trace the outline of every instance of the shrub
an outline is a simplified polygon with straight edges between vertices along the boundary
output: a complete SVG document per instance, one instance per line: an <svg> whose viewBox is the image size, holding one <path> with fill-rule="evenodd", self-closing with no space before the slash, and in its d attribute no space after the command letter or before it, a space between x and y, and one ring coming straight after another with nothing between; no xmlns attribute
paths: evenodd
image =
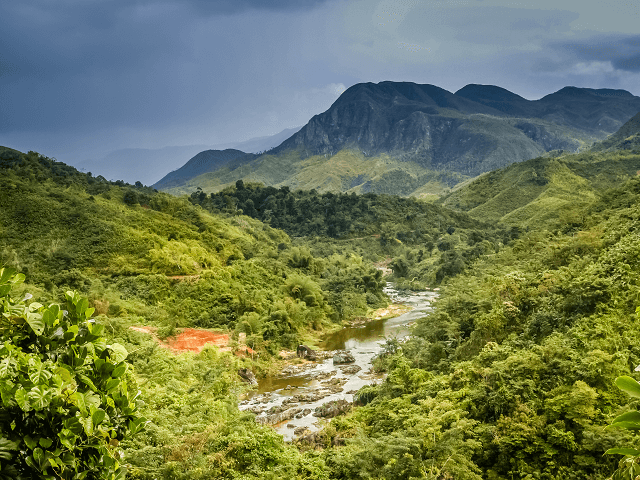
<svg viewBox="0 0 640 480"><path fill-rule="evenodd" d="M47 306L34 302L27 305L28 295L21 301L10 297L12 288L23 282L25 277L9 267L0 270L0 430L0 479L100 479L109 480L124 479L127 470L120 462L122 453L118 446L122 440L142 429L145 420L137 415L137 385L126 362L127 352L121 344L107 344L102 336L103 327L90 318L94 310L88 307L88 300L74 292L67 292L64 308L54 304Z"/></svg>

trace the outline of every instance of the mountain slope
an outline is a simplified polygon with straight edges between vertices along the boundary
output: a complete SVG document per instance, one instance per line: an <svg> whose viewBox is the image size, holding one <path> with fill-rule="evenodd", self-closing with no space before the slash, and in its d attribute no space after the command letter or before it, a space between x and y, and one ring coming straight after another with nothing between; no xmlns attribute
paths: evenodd
<svg viewBox="0 0 640 480"><path fill-rule="evenodd" d="M545 222L570 224L574 223L576 210L597 200L605 189L612 188L637 175L640 170L640 156L637 149L629 151L628 147L640 137L640 113L622 126L619 131L606 140L597 144L589 151L578 154L541 157L518 163L485 174L461 186L439 200L444 205L467 212L472 216L482 220L501 221L511 225L530 226L541 225Z"/></svg>
<svg viewBox="0 0 640 480"><path fill-rule="evenodd" d="M403 82L359 83L347 89L326 112L315 116L296 133L276 147L256 159L225 165L197 179L191 178L173 186L173 193L187 193L197 185L207 191L217 191L239 179L264 182L268 185L320 188L333 191L369 191L373 182L383 191L405 195L424 193L423 185L430 182L429 193L440 193L453 184L494 169L542 155L553 150L577 151L612 133L640 109L640 98L622 90L599 90L567 87L533 102L499 87L487 85L468 85L454 93L435 86ZM329 163L334 156L345 152L363 159L347 175ZM380 178L377 166L382 161L392 173L390 183ZM444 172L449 179L442 183L431 183ZM406 184L402 189L395 188L392 182ZM398 177L404 177L408 182L397 182ZM273 165L278 173L272 176Z"/></svg>
<svg viewBox="0 0 640 480"><path fill-rule="evenodd" d="M593 145L591 149L593 151L629 150L640 150L640 112L639 112L622 126L617 132L606 139Z"/></svg>
<svg viewBox="0 0 640 480"><path fill-rule="evenodd" d="M163 189L167 189L182 184L187 180L207 172L217 170L234 160L246 156L252 159L252 155L239 150L230 149L224 150L205 150L192 157L188 162L178 169L169 173L153 185L154 188Z"/></svg>

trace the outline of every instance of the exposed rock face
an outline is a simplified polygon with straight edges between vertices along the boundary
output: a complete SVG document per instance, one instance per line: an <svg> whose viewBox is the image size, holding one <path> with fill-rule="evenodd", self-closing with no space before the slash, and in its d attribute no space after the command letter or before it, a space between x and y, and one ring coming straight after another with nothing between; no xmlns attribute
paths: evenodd
<svg viewBox="0 0 640 480"><path fill-rule="evenodd" d="M305 345L299 345L297 348L297 355L299 358L303 358L308 360L315 361L317 360L317 357L316 352L309 347Z"/></svg>
<svg viewBox="0 0 640 480"><path fill-rule="evenodd" d="M355 362L355 359L351 353L346 351L341 351L343 352L336 352L333 357L333 364L335 365L342 364L346 364Z"/></svg>
<svg viewBox="0 0 640 480"><path fill-rule="evenodd" d="M352 375L359 372L362 368L360 366L356 365L350 365L348 366L340 367L341 371L345 374L348 375Z"/></svg>
<svg viewBox="0 0 640 480"><path fill-rule="evenodd" d="M303 410L300 408L294 408L284 409L282 407L278 408L275 408L268 411L266 416L256 417L256 422L263 424L273 425L289 420L293 418Z"/></svg>
<svg viewBox="0 0 640 480"><path fill-rule="evenodd" d="M298 132L278 146L273 153L300 148L307 155L332 155L345 148L354 148L370 156L384 152L405 160L410 160L430 169L453 171L468 175L474 175L539 155L547 151L558 149L574 150L580 145L574 136L580 132L568 133L565 127L582 131L586 138L590 133L601 136L613 132L640 110L640 98L624 90L592 89L566 87L539 100L531 101L499 87L488 85L468 85L454 94L437 86L400 82L359 83L346 90L327 112L315 116Z"/></svg>
<svg viewBox="0 0 640 480"><path fill-rule="evenodd" d="M257 379L251 370L247 368L243 368L238 371L239 376L246 382L252 385L258 385Z"/></svg>
<svg viewBox="0 0 640 480"><path fill-rule="evenodd" d="M408 195L427 183L434 182L451 187L469 177L542 155L553 150L574 151L583 144L603 139L617 130L640 110L640 98L624 90L598 89L567 87L537 100L528 100L500 87L489 85L468 85L453 93L433 85L404 82L358 83L345 91L327 111L315 116L301 129L265 155L243 154L238 151L207 151L197 155L181 168L168 175L154 186L163 189L178 187L199 174L220 170L215 185L228 183L255 175L267 184L297 185L309 181L306 176L313 174L331 176L331 167L318 171L301 164L306 156L323 155L329 158L342 150L354 150L367 157L388 154L391 159L402 166L380 173L361 165L352 177L343 179L341 186L331 187L343 191L355 188L360 192L390 193ZM261 170L262 163L269 164L272 155L292 164L274 176L273 169ZM290 151L296 151L295 159L286 159ZM640 140L628 142L635 149ZM301 177L296 176L308 167L308 172Z"/></svg>

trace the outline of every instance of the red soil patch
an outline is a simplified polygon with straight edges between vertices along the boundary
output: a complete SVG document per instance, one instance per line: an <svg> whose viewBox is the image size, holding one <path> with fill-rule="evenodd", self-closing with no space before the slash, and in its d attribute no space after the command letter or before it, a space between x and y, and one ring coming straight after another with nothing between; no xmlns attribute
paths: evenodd
<svg viewBox="0 0 640 480"><path fill-rule="evenodd" d="M211 344L220 347L227 347L229 340L229 335L203 330L189 328L186 329L176 337L168 338L168 346L171 350L183 352L186 351L200 352L206 344Z"/></svg>
<svg viewBox="0 0 640 480"><path fill-rule="evenodd" d="M233 349L229 346L230 336L226 334L204 330L189 328L183 330L177 336L168 338L165 342L161 341L156 335L156 328L152 327L142 327L130 326L132 330L152 335L161 347L169 349L175 353L180 353L189 351L196 352L200 352L208 344L216 346L223 351L230 351ZM253 354L254 350L245 345L238 345L234 352L238 355Z"/></svg>

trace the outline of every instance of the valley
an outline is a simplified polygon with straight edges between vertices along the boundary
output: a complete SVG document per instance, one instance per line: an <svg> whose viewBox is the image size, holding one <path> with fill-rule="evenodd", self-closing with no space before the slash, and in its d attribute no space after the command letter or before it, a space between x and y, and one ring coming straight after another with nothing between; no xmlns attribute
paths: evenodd
<svg viewBox="0 0 640 480"><path fill-rule="evenodd" d="M409 479L607 478L613 472L638 458L626 447L635 441L628 430L605 427L637 406L615 379L632 375L640 361L638 310L640 155L636 147L637 116L608 139L578 153L552 151L470 178L457 177L448 192L408 182L397 176L397 184L432 194L423 198L349 189L297 188L277 183L277 156L263 170L273 175L269 183L238 179L210 192L198 187L181 196L84 173L38 153L0 147L0 293L3 411L0 473L6 478L24 478L31 468L45 474L95 467L99 452L115 476L139 479L258 478L351 479L356 478ZM329 160L353 176L365 158L341 152ZM229 156L203 155L190 168L216 161L237 162L236 152ZM316 360L295 355L302 344ZM325 181L335 186L342 182L327 174ZM384 309L389 318L374 319Z"/></svg>

